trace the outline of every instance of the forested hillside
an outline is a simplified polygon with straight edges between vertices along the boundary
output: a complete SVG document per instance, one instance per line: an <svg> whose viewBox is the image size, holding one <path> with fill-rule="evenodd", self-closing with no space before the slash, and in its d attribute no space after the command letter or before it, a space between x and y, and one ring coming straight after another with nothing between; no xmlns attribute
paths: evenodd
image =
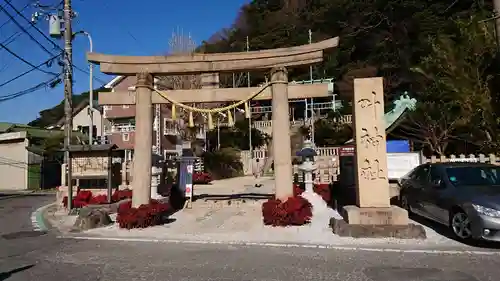
<svg viewBox="0 0 500 281"><path fill-rule="evenodd" d="M330 54L322 65L314 68L314 78L332 77L336 79L336 90L341 98L348 100L352 97L352 78L359 77L384 76L386 104L405 91L419 101L419 106L394 133L399 137L410 138L416 145L424 148L428 154L471 152L489 152L497 149L499 138L497 121L499 110L498 104L496 48L493 21L492 2L468 0L455 1L443 0L430 1L424 0L405 1L385 0L352 1L348 0L313 0L309 1L291 0L255 0L242 8L232 26L219 32L203 43L201 49L206 52L228 52L245 50L247 37L249 42L250 50L256 50L299 45L308 43L308 30L312 30L312 42L335 36L340 36L340 47ZM290 71L290 79L309 79L308 69ZM254 83L261 82L262 76L253 75ZM344 130L331 126L331 134Z"/></svg>

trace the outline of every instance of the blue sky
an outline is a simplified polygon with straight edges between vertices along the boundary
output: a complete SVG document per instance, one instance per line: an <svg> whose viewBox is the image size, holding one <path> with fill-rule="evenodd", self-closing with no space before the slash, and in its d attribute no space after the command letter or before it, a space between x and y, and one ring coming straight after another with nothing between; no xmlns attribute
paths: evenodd
<svg viewBox="0 0 500 281"><path fill-rule="evenodd" d="M212 1L196 0L186 1L164 0L125 1L113 0L73 0L73 7L78 15L73 24L73 31L85 30L92 35L95 52L129 55L154 55L163 54L168 51L168 42L173 31L180 29L185 34L190 33L197 43L207 39L214 33L232 23L241 7L247 0L220 0ZM49 108L59 103L63 97L63 86L52 89L43 89L9 101L0 101L0 122L26 123L36 118L39 111ZM0 43L5 44L9 49L36 66L51 57L15 25L4 11L0 11L0 26L7 22L0 30ZM0 47L0 85L12 78L32 68L17 59ZM38 71L34 71L0 88L0 97L24 90L50 79L50 75ZM84 54L88 49L88 40L82 36L74 39L74 64L83 70L89 70ZM16 20L35 38L50 51L55 53L55 47L45 38L20 17L16 16ZM75 69L74 76L74 93L77 94L88 90L89 78L87 74ZM34 0L10 0L15 7L20 10ZM100 73L98 66L94 71L96 77L104 81L110 81L113 77ZM42 18L36 26L48 35L48 22ZM30 6L21 12L29 19L36 9ZM15 11L5 5L5 0L0 0L0 4L12 15L16 15ZM51 67L43 68L58 73L61 69L55 62ZM43 5L59 3L61 0L40 0ZM94 80L94 86L98 88L102 83ZM58 45L62 47L62 40L54 39ZM14 35L14 40L9 42L8 38Z"/></svg>

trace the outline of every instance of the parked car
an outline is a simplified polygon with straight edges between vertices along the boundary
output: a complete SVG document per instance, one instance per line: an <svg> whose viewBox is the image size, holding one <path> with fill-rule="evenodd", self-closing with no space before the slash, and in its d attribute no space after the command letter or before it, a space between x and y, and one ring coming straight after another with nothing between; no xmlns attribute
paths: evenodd
<svg viewBox="0 0 500 281"><path fill-rule="evenodd" d="M481 239L493 241L500 241L500 166L480 163L451 163L421 164L399 180L400 190L400 205L411 213L422 216L442 224L448 226L456 237L462 240L475 239Z"/></svg>

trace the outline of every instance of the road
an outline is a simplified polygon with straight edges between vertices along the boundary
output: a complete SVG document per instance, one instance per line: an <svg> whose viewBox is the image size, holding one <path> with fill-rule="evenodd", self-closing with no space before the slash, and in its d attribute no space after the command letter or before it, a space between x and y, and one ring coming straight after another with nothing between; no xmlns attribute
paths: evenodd
<svg viewBox="0 0 500 281"><path fill-rule="evenodd" d="M291 281L295 280L390 281L476 281L497 280L500 273L500 255L486 255L380 252L301 248L247 247L243 246L175 244L161 243L137 243L114 241L101 241L58 239L54 233L29 232L32 230L30 215L33 210L52 201L53 196L26 196L17 198L0 200L0 281L22 281L35 280L39 281L94 280L112 281L147 280L171 280L175 281L188 280L198 281L215 280L282 280Z"/></svg>

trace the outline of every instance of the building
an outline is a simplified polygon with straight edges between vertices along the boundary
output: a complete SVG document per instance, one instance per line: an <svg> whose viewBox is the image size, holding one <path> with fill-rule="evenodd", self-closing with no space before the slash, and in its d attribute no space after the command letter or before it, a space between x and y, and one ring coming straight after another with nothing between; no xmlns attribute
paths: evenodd
<svg viewBox="0 0 500 281"><path fill-rule="evenodd" d="M77 131L82 133L88 136L90 129L90 120L89 116L90 108L89 100L87 99L76 106L73 110L73 131ZM94 109L93 114L93 136L94 142L105 142L103 139L104 133L104 129L105 125L108 121L103 118L103 111L102 107L98 105L97 101L93 101L92 108ZM62 131L64 128L65 119L63 116L57 123L46 128L49 129L60 128Z"/></svg>
<svg viewBox="0 0 500 281"><path fill-rule="evenodd" d="M118 149L125 151L125 159L130 161L133 157L133 153L135 137L135 105L109 105L103 107L103 118L107 121L103 131L105 136L107 136L110 142L118 146ZM178 154L182 151L183 143L181 135L182 120L173 121L171 118L171 106L164 104L156 104L153 108L153 141L152 152L158 155L165 157L169 154ZM117 76L104 87L112 92L119 91L131 91L135 90L136 76ZM205 138L205 127L197 129L196 138L202 142Z"/></svg>
<svg viewBox="0 0 500 281"><path fill-rule="evenodd" d="M44 182L55 187L60 179L60 168L55 170L57 174L51 174L51 172L44 173L42 165L43 157L33 152L39 150L40 144L43 140L52 137L62 136L61 131L53 131L41 129L22 124L4 123L0 123L0 177L3 181L0 185L0 190L18 190L37 189L45 187Z"/></svg>

